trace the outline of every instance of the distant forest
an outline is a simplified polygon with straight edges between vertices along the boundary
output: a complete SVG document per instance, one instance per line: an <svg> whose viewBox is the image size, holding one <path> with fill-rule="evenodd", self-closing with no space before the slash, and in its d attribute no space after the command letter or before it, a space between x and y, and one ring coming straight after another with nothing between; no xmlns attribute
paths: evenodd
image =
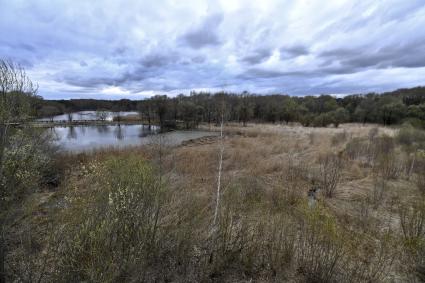
<svg viewBox="0 0 425 283"><path fill-rule="evenodd" d="M90 110L101 111L138 111L143 119L151 123L171 126L179 121L184 123L188 128L193 127L202 122L213 123L218 123L223 116L226 121L235 121L245 124L250 121L260 122L283 123L298 122L305 126L311 126L320 127L332 125L336 127L340 124L348 122L375 123L390 125L407 122L417 127L425 127L425 86L408 89L401 89L391 92L379 94L374 93L350 95L341 98L337 98L329 95L296 97L285 95L260 95L244 92L239 94L222 92L217 93L199 92L191 92L189 96L181 95L172 98L164 95L159 95L143 100L130 100L126 99L116 100L79 99L63 100L38 100L36 107L36 116L49 116L78 111Z"/></svg>

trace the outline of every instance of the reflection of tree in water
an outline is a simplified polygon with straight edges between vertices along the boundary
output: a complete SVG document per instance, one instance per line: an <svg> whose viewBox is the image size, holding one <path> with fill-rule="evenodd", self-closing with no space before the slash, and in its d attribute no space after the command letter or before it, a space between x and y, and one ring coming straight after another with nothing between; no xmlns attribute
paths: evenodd
<svg viewBox="0 0 425 283"><path fill-rule="evenodd" d="M69 128L68 126L68 131L67 138L70 139L76 139L77 137L77 132L75 128L76 127L71 126Z"/></svg>
<svg viewBox="0 0 425 283"><path fill-rule="evenodd" d="M53 140L57 141L60 140L60 133L59 135L55 127L50 127L50 129L49 127L47 131L46 131L48 135L50 135L53 139Z"/></svg>
<svg viewBox="0 0 425 283"><path fill-rule="evenodd" d="M86 131L86 126L80 126L79 128L81 133L84 135L85 135Z"/></svg>
<svg viewBox="0 0 425 283"><path fill-rule="evenodd" d="M160 132L158 127L153 126L141 125L139 129L139 135L137 135L141 138L146 137L150 135L159 133Z"/></svg>
<svg viewBox="0 0 425 283"><path fill-rule="evenodd" d="M96 126L96 128L99 134L104 134L109 132L109 127L106 125L100 125Z"/></svg>
<svg viewBox="0 0 425 283"><path fill-rule="evenodd" d="M118 125L118 127L117 125L114 133L116 137L118 140L122 140L124 137L124 131L123 127L120 126L122 125Z"/></svg>
<svg viewBox="0 0 425 283"><path fill-rule="evenodd" d="M141 138L148 136L151 132L147 126L143 125L141 125L139 129L139 135L137 135Z"/></svg>

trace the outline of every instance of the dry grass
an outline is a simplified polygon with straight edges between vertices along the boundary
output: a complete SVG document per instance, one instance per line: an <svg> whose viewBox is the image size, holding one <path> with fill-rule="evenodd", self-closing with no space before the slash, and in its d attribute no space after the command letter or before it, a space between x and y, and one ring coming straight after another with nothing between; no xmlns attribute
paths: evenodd
<svg viewBox="0 0 425 283"><path fill-rule="evenodd" d="M219 152L219 144L217 138L206 141L192 141L181 146L165 148L161 166L168 189L169 195L165 201L160 225L165 247L158 247L158 252L171 262L163 263L173 269L161 271L165 277L148 277L156 280L213 282L218 281L308 281L371 282L392 281L391 275L407 281L407 273L421 267L409 262L406 274L401 267L406 263L401 259L393 265L394 254L401 253L408 258L410 251L404 246L400 215L399 203L408 203L423 196L416 186L418 167L413 170L413 178L407 178L401 170L396 176L388 176L390 163L375 151L382 150L371 146L372 150L362 150L366 146L397 135L396 129L348 124L336 128L307 128L295 126L249 124L246 128L234 123L225 127L222 186L222 201L219 214L219 225L212 230ZM112 157L149 159L154 165L158 162L154 147L111 149L76 155L63 156L63 160L68 166L67 182L60 192L47 196L58 203L71 190L81 196L90 192L90 183L86 178L89 170L88 165L95 161L100 163ZM343 163L331 198L324 196L323 191L319 191L317 197L317 209L306 206L308 190L312 189L318 171L327 169L320 165L323 155L335 156ZM404 155L403 151L397 143L391 150L398 159ZM327 261L320 261L316 254L322 255ZM353 146L353 141L362 141L358 147ZM403 213L402 224L410 214ZM200 127L219 130L213 126L204 126Z"/></svg>

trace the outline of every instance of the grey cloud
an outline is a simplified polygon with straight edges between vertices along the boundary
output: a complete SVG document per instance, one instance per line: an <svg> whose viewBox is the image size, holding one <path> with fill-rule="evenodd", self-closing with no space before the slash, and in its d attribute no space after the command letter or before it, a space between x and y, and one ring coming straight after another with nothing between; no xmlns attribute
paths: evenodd
<svg viewBox="0 0 425 283"><path fill-rule="evenodd" d="M415 42L413 43L387 46L382 47L374 50L372 47L368 47L355 49L336 49L323 52L319 54L319 58L323 59L322 66L329 70L334 69L329 65L338 64L341 71L345 70L358 71L362 69L371 68L381 69L385 68L396 67L412 68L425 67L425 55L423 51L423 43L419 42Z"/></svg>
<svg viewBox="0 0 425 283"><path fill-rule="evenodd" d="M242 57L240 61L253 65L258 64L264 61L270 57L272 52L268 49L259 49L246 56Z"/></svg>
<svg viewBox="0 0 425 283"><path fill-rule="evenodd" d="M206 18L203 22L199 27L184 34L180 39L184 43L190 47L194 49L198 49L206 46L210 46L219 45L221 42L217 33L217 29L223 19L223 14L215 14Z"/></svg>
<svg viewBox="0 0 425 283"><path fill-rule="evenodd" d="M57 78L56 81L59 82L64 82L69 85L74 86L86 88L93 88L107 86L113 86L118 85L123 82L122 79L118 78L113 78L108 76L100 77L86 77L78 75L76 76L67 75L62 78Z"/></svg>
<svg viewBox="0 0 425 283"><path fill-rule="evenodd" d="M308 76L313 74L312 72L296 71L287 71L269 70L261 68L250 68L242 73L242 74L238 75L238 78L244 79L267 78L291 77L292 76Z"/></svg>
<svg viewBox="0 0 425 283"><path fill-rule="evenodd" d="M149 68L163 67L173 63L177 63L178 58L176 54L150 54L140 60L140 62L144 67Z"/></svg>
<svg viewBox="0 0 425 283"><path fill-rule="evenodd" d="M202 63L204 63L206 59L204 56L198 56L191 58L191 62L199 64Z"/></svg>
<svg viewBox="0 0 425 283"><path fill-rule="evenodd" d="M285 59L292 58L304 55L308 55L309 54L309 50L306 46L302 45L294 45L292 46L282 47L279 49L280 53L280 57L281 59Z"/></svg>

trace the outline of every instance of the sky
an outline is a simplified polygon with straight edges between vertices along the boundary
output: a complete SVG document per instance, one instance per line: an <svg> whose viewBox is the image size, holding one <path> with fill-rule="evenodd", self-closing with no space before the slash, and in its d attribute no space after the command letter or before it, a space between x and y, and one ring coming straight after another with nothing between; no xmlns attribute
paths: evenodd
<svg viewBox="0 0 425 283"><path fill-rule="evenodd" d="M157 94L175 95L195 91L226 91L265 94L282 93L292 95L345 94L387 91L402 88L425 85L425 0L224 0L102 0L0 0L0 58L14 61L22 65L32 80L39 84L39 94L47 99L93 98L106 99L142 99Z"/></svg>

